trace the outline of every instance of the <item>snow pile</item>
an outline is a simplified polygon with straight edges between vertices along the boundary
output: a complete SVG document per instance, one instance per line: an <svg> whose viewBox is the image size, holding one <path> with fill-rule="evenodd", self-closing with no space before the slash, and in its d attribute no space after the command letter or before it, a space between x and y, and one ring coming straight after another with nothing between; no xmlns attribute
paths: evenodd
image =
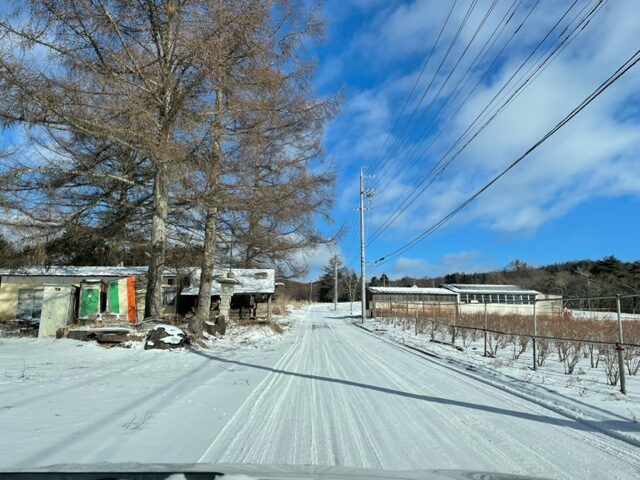
<svg viewBox="0 0 640 480"><path fill-rule="evenodd" d="M279 342L284 336L289 325L285 323L267 322L249 322L245 323L235 324L228 325L225 335L216 335L204 334L205 339L204 346L208 349L235 350L239 347L248 347L259 348Z"/></svg>
<svg viewBox="0 0 640 480"><path fill-rule="evenodd" d="M164 324L158 324L154 326L153 330L158 330L162 329L167 333L170 335L174 336L185 335L182 329L179 328L172 325Z"/></svg>

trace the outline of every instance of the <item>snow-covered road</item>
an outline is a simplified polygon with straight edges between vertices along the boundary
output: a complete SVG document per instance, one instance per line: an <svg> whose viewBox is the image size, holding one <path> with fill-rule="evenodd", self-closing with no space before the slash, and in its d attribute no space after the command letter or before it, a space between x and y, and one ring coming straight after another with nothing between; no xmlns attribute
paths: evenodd
<svg viewBox="0 0 640 480"><path fill-rule="evenodd" d="M136 362L124 367L132 352L114 354L112 369L100 375L36 383L0 380L0 467L59 463L109 461L307 464L394 469L473 469L561 478L638 478L640 471L640 450L544 408L463 375L395 345L389 344L350 324L345 311L334 313L325 306L312 306L305 315L299 315L295 326L284 340L265 349L222 354L214 352L135 352ZM0 362L6 359L0 347ZM18 386L22 393L7 389Z"/></svg>

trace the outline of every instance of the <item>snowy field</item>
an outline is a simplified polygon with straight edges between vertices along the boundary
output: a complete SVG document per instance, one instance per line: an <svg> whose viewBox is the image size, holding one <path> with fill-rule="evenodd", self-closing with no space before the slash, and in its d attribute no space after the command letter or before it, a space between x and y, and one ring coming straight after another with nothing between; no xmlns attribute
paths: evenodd
<svg viewBox="0 0 640 480"><path fill-rule="evenodd" d="M510 374L491 365L466 365L478 358L450 349L451 359L429 357L397 344L406 331L367 332L353 325L345 304L335 313L328 306L317 305L291 315L292 325L281 337L244 332L195 351L160 351L104 347L67 340L0 339L0 469L64 463L125 462L180 462L331 465L395 470L455 468L536 475L552 478L638 478L640 474L640 449L632 444L639 425L613 414L581 421L532 400L538 393L508 389L497 380ZM566 393L550 387L545 399L567 405ZM622 401L613 397L597 401L637 407L637 397ZM602 404L589 405L595 397L589 395L579 400L591 408L603 409ZM628 442L607 434L609 430L627 435Z"/></svg>
<svg viewBox="0 0 640 480"><path fill-rule="evenodd" d="M617 321L617 313L613 312L578 310L570 309L571 316L574 318L579 318L591 320L612 320ZM626 313L621 313L620 317L622 321L640 321L640 314Z"/></svg>
<svg viewBox="0 0 640 480"><path fill-rule="evenodd" d="M368 320L365 326L371 333L390 341L426 352L440 358L434 360L465 371L471 376L498 387L529 398L545 406L584 421L603 422L606 431L640 446L640 376L626 374L627 395L620 394L619 387L608 384L603 362L596 368L591 368L589 358L582 356L573 374L565 374L563 364L553 348L545 363L534 371L532 367L532 353L531 342L518 359L514 359L511 345L499 350L495 358L483 356L483 340L480 333L478 341L472 341L462 349L458 338L456 348L446 342L450 341L449 335L436 334L436 342L430 342L430 333L415 335L413 328L404 329L400 325L388 324L379 320Z"/></svg>

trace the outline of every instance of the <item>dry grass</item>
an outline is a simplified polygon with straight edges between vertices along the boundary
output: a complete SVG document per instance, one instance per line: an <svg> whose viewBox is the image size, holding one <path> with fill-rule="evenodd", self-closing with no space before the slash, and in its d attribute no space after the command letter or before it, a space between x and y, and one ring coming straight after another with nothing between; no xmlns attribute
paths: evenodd
<svg viewBox="0 0 640 480"><path fill-rule="evenodd" d="M605 318L582 319L573 317L569 311L563 314L553 315L538 315L537 320L537 335L550 338L537 338L537 364L542 367L550 356L557 356L558 361L563 364L565 374L570 375L574 373L578 364L583 361L588 362L592 368L602 368L610 385L616 385L619 380L617 353L614 344L619 341L617 320ZM395 308L387 309L376 309L376 317L388 324L392 324L405 330L414 330L416 334L429 334L430 338L455 344L457 342L467 346L471 341L479 339L485 324L483 313L455 315L450 309L431 307L427 312L420 309L407 312L406 305L400 305ZM517 360L530 347L530 339L533 334L533 315L493 314L487 316L488 344L488 354L493 357L497 356L499 351L511 346L513 359ZM640 321L623 321L624 343L637 345L625 347L624 352L625 371L631 376L640 373ZM589 344L584 341L606 342L610 344Z"/></svg>
<svg viewBox="0 0 640 480"><path fill-rule="evenodd" d="M264 320L253 320L244 322L242 322L237 325L252 327L268 327L274 332L278 334L283 334L283 328L278 324L276 322Z"/></svg>
<svg viewBox="0 0 640 480"><path fill-rule="evenodd" d="M618 342L618 329L616 320L604 319L585 319L575 318L568 312L562 315L538 315L537 320L537 335L553 337L560 339L570 339L600 341L614 343ZM450 326L454 324L454 317L450 310L438 309L425 312L419 310L410 313L410 318L407 318L405 308L403 307L395 309L376 309L376 316L385 320L401 319L402 322L410 321L412 327L418 321L418 330L421 331L435 319L437 322ZM528 315L510 314L490 314L487 319L487 328L509 335L533 335L533 317ZM465 327L479 329L483 329L484 323L484 314L479 312L474 314L461 314L455 322L456 327ZM640 345L640 321L624 321L623 325L624 343Z"/></svg>
<svg viewBox="0 0 640 480"><path fill-rule="evenodd" d="M296 300L284 295L277 295L273 303L272 308L272 313L276 315L288 316L289 312L289 305L297 309L301 309L307 306L309 303L308 301Z"/></svg>

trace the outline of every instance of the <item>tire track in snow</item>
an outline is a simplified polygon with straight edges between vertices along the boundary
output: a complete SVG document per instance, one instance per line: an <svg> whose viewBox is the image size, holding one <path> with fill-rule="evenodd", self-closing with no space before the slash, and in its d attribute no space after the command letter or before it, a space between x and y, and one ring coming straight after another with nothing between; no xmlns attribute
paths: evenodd
<svg viewBox="0 0 640 480"><path fill-rule="evenodd" d="M266 376L243 403L196 462L200 463L206 460L217 462L227 450L232 452L236 455L242 455L242 447L239 443L242 433L246 433L246 429L254 429L261 426L260 423L254 424L250 420L256 420L267 396L271 394L271 386L278 381L278 373L273 371ZM305 335L300 326L296 330L296 337L290 346L277 363L273 366L273 370L278 370L285 368L292 357L300 354L298 342L300 337ZM238 431L239 424L244 423L245 427ZM224 446L224 439L230 439L228 444ZM260 439L264 437L264 427L261 432ZM281 396L280 402L286 397Z"/></svg>
<svg viewBox="0 0 640 480"><path fill-rule="evenodd" d="M449 419L449 415L442 412L441 407L431 403L419 405L414 400L410 406L408 402L399 402L404 406L403 416L413 421L413 428L420 430L420 436L435 438L436 442L431 446L439 451L438 457L444 459L450 457L456 458L460 455L469 455L468 451L460 450L459 433L460 425ZM387 358L382 356L379 349L364 347L367 342L355 341L355 335L350 340L352 348L369 357L369 361L362 363L366 365L376 365L378 369L378 374L384 376L386 385L393 386L400 392L413 392L419 395L427 382L422 381L412 382L417 377L407 370L397 366ZM494 447L490 441L474 432L465 432L473 435L476 448L480 446L486 452L485 458L492 458L494 462L509 468L505 469L511 472L516 472L520 470L519 465L511 460L508 455ZM446 396L445 392L435 390L430 392ZM433 415L425 414L424 409L431 411ZM375 347L375 339L373 343L369 343L369 347ZM455 463L451 463L449 467L456 467ZM422 423L419 418L423 418L427 421ZM495 462L498 458L502 462ZM432 428L424 428L430 425ZM419 467L419 464L411 467Z"/></svg>
<svg viewBox="0 0 640 480"><path fill-rule="evenodd" d="M583 435L596 442L590 432L580 432L562 424L544 423L546 418L556 421L554 415L498 390L445 370L444 366L426 363L405 350L385 343L320 309L309 311L307 317L298 322L296 339L269 375L254 390L200 459L231 462L321 464L381 468L466 468L567 478L578 472L588 476L610 476L614 470L623 478L635 478L637 472L627 463L582 440Z"/></svg>
<svg viewBox="0 0 640 480"><path fill-rule="evenodd" d="M358 331L370 338L386 344L410 355L416 356L433 365L442 369L448 374L454 376L457 381L467 384L474 389L495 397L520 409L524 409L536 415L543 416L548 416L553 419L567 420L563 416L534 403L526 401L503 390L480 382L464 374L439 363L426 356L420 355L413 351L409 351L400 345L390 344L379 338L374 334L370 334L358 329ZM565 437L567 431L580 442L584 442L613 457L618 461L622 461L636 468L640 467L640 454L638 450L618 440L613 439L598 431L583 431L565 427L549 422L549 428L556 430ZM549 444L537 444L531 442L525 443L507 432L501 432L502 435L509 435L511 442L519 445L519 450L527 450L541 462L553 467L555 466L548 458ZM562 469L556 473L564 478L574 478L575 470L569 473ZM555 444L555 448L561 450L566 449L566 440L561 442L552 439L551 442ZM568 455L571 456L571 450L568 450ZM584 473L590 473L587 469Z"/></svg>
<svg viewBox="0 0 640 480"><path fill-rule="evenodd" d="M334 392L334 401L337 397L338 401L332 402L334 406L339 405L348 405L347 411L348 421L343 423L349 426L349 432L357 446L358 457L360 461L359 466L368 466L378 468L385 468L385 464L383 460L377 440L377 436L371 433L370 429L370 425L361 418L361 407L354 405L354 399L346 395L346 390L341 386L332 385ZM344 346L338 337L338 334L334 328L330 327L330 334L333 340L322 344L329 369L328 374L329 378L348 378L344 366L345 360L349 358L344 356ZM337 346L340 350L333 348L333 361L331 361L328 345ZM373 455L374 463L368 460L367 455L367 451L371 451ZM337 418L340 418L341 409L333 408ZM335 361L343 354L343 362ZM360 401L356 405L363 405ZM357 361L352 364L357 366Z"/></svg>

